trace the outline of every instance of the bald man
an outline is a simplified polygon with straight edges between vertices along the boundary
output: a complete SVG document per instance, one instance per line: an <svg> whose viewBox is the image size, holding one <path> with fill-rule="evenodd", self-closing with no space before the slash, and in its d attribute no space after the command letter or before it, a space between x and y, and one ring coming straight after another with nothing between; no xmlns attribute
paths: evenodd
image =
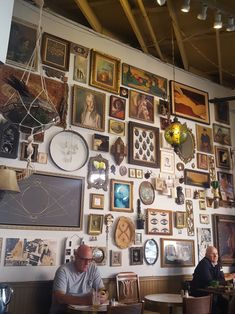
<svg viewBox="0 0 235 314"><path fill-rule="evenodd" d="M226 282L224 278L224 275L218 262L218 252L216 248L212 246L209 246L206 251L205 257L200 261L195 269L193 276L193 279L190 285L191 291L191 295L197 297L207 295L207 293L197 290L201 288L205 288L209 286L211 281L218 281L220 285L226 285ZM213 306L212 313L215 314L219 313L223 314L227 314L227 300L219 296L215 296L213 300Z"/></svg>
<svg viewBox="0 0 235 314"><path fill-rule="evenodd" d="M92 304L92 293L93 289L97 291L99 289L104 287L102 279L99 271L92 259L92 251L90 247L84 244L83 244L75 251L75 260L60 266L56 272L53 285L53 293L52 304L50 314L62 314L66 313L66 304L84 305L88 305ZM100 300L102 304L107 298L103 294Z"/></svg>

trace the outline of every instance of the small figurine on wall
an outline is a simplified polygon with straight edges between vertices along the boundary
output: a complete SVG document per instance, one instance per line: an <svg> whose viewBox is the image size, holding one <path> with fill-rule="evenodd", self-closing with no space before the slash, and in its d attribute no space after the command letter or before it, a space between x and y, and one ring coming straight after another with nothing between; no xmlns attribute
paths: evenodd
<svg viewBox="0 0 235 314"><path fill-rule="evenodd" d="M145 221L144 216L141 212L141 206L140 199L137 199L137 220L136 225L137 223L137 229L144 229L144 223Z"/></svg>
<svg viewBox="0 0 235 314"><path fill-rule="evenodd" d="M184 195L182 190L184 189L180 186L179 186L176 188L177 192L177 196L175 200L175 202L179 205L185 204L184 203Z"/></svg>

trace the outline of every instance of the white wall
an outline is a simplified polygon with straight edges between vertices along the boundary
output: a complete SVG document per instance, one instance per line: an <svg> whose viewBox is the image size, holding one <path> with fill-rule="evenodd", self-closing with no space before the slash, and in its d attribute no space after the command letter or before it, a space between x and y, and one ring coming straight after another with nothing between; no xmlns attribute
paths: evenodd
<svg viewBox="0 0 235 314"><path fill-rule="evenodd" d="M5 63L6 59L8 43L9 39L10 29L12 16L13 10L14 0L3 0L1 1L0 20L0 36L1 40L0 51L0 61L4 63Z"/></svg>
<svg viewBox="0 0 235 314"><path fill-rule="evenodd" d="M158 61L158 60L141 52L119 43L108 39L75 24L62 19L45 12L42 23L43 31L53 34L68 40L103 52L121 59L121 61L143 69L164 77L170 80L173 79L173 71L171 66ZM79 232L69 231L51 231L0 229L0 235L4 240L8 237L22 237L58 239L58 255L56 267L4 267L4 257L5 241L3 241L3 245L0 268L1 277L1 281L18 281L41 280L52 279L55 271L62 261L63 255L63 249L65 238L74 234L84 237L85 241L93 246L97 245L102 246L106 246L106 236L104 228L102 235L98 236L98 242L89 242L89 237L87 234L87 215L90 213L98 213L96 211L89 209L89 193L100 193L105 194L105 210L99 213L105 214L110 213L109 208L109 191L91 189L89 190L85 189L84 202L84 216L83 231ZM140 275L148 276L182 274L192 274L194 267L187 268L160 268L160 257L154 266L147 266L146 264L135 266L129 266L129 250L125 248L122 252L123 263L122 267L108 267L109 263L105 266L101 266L100 269L103 277L109 277L122 270L126 271L131 270L136 272ZM208 92L210 98L233 95L232 91L201 78L190 74L179 69L176 69L175 80ZM14 15L29 22L34 23L38 20L38 14L37 9L19 0L15 0ZM196 234L196 228L206 226L199 223L199 207L197 200L193 200L195 225L195 237L188 237L185 228L180 235L175 227L173 231L173 238L182 238L195 240L195 252L196 264L198 260ZM160 195L156 192L154 204L147 207L163 209L168 209L173 211L180 210L184 210L184 206L177 205L173 199ZM62 130L57 127L53 127L46 132L44 143L40 145L40 151L48 152L48 146L50 141L55 134ZM46 165L35 163L36 170L41 170L54 173L71 174L58 169L50 159ZM94 131L73 126L73 130L78 131L87 141L90 148ZM0 158L0 164L24 168L27 164L23 161ZM117 137L108 133L108 108L110 94L106 92L106 118L105 135L109 135L111 145ZM136 219L136 201L138 197L138 190L141 180L134 179L134 206L135 212L127 215ZM70 87L70 92L73 84L77 84L73 79L73 55L70 55L70 69L68 75L68 83ZM216 213L234 214L234 209L208 209L204 212L209 214ZM113 236L114 230L111 230L109 237L108 249L119 250L114 243ZM87 177L87 164L82 169L73 172L72 175ZM195 135L195 125L192 121L180 119L181 122L186 122ZM127 176L121 177L117 171L115 176L110 173L110 179L114 178L119 179L130 180ZM102 153L103 157L109 159L110 165L114 164L114 160L109 153ZM210 105L210 113L211 121L214 121L214 114L213 105ZM159 175L160 169L151 169L153 172L153 178ZM158 114L155 115L155 126L160 127ZM143 241L153 236L146 235L143 230ZM116 212L111 212L115 218L123 214ZM127 164L127 158L122 164L128 167L133 167L133 165ZM154 236L158 243L160 249L160 236ZM96 152L91 150L89 156L97 156ZM195 159L187 165L187 169L191 167L192 162L197 163ZM70 126L70 111L69 109L68 120L68 126ZM69 105L71 105L71 92L69 95ZM148 206L141 205L142 211ZM235 122L235 115L233 111L232 118ZM127 144L127 135L123 139ZM176 155L175 162L180 161ZM143 167L144 172L150 168ZM135 165L134 168L142 168ZM176 171L177 176L181 175Z"/></svg>

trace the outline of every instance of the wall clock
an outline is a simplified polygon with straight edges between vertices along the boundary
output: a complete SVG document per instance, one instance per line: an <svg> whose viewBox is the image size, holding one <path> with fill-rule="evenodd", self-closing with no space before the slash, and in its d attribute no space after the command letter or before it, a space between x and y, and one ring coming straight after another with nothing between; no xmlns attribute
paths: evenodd
<svg viewBox="0 0 235 314"><path fill-rule="evenodd" d="M85 139L81 135L76 132L70 130L66 130L56 134L51 140L49 149L50 151L50 155L54 163L60 168L66 171L74 171L79 169L83 167L87 161L89 156L89 151L87 143Z"/></svg>

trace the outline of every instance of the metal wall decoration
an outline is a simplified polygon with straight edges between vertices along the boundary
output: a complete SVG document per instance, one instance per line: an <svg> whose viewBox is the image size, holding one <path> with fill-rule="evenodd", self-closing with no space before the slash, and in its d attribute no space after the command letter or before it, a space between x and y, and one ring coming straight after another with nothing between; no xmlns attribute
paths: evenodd
<svg viewBox="0 0 235 314"><path fill-rule="evenodd" d="M114 144L111 147L111 153L113 154L115 161L117 165L120 165L124 159L124 158L127 154L127 148L124 144L123 139L122 141L121 137L118 137Z"/></svg>
<svg viewBox="0 0 235 314"><path fill-rule="evenodd" d="M87 179L88 185L88 189L93 187L97 189L102 189L107 192L107 187L109 180L108 176L109 172L109 164L107 159L103 158L101 154L97 155L99 156L94 157L90 157L88 167L88 174Z"/></svg>
<svg viewBox="0 0 235 314"><path fill-rule="evenodd" d="M186 200L186 218L187 230L188 236L194 236L195 231L194 230L194 221L193 208L193 204L191 200Z"/></svg>

